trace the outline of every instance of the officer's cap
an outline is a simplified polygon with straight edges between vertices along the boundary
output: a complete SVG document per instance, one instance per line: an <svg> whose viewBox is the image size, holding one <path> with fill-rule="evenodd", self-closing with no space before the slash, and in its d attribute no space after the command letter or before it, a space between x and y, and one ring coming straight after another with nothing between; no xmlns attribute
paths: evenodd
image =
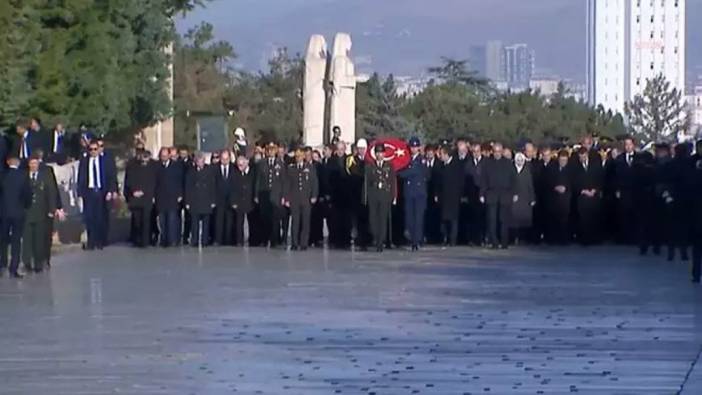
<svg viewBox="0 0 702 395"><path fill-rule="evenodd" d="M420 139L416 137L412 137L409 141L409 146L412 147L420 147L421 145Z"/></svg>

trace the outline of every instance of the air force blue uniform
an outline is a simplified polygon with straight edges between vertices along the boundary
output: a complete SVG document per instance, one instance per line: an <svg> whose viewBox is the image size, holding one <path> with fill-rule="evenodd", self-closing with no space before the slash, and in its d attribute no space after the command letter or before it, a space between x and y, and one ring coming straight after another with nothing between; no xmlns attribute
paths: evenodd
<svg viewBox="0 0 702 395"><path fill-rule="evenodd" d="M413 248L418 246L423 242L424 221L426 206L427 205L428 183L430 176L430 169L425 165L423 157L420 153L412 158L408 167L399 173L404 185L404 193L405 227L411 241ZM409 146L419 146L419 141L411 140Z"/></svg>

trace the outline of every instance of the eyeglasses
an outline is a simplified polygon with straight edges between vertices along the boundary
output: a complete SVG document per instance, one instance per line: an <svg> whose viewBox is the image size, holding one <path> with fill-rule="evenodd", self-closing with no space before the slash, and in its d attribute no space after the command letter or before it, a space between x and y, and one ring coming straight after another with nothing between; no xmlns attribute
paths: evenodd
<svg viewBox="0 0 702 395"><path fill-rule="evenodd" d="M89 151L91 152L95 152L99 150L98 148L90 148Z"/></svg>

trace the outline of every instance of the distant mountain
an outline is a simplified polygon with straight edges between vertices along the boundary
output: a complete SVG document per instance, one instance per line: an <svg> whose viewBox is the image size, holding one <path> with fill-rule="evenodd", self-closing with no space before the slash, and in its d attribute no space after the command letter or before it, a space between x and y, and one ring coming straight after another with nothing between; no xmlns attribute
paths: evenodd
<svg viewBox="0 0 702 395"><path fill-rule="evenodd" d="M229 40L240 55L239 64L246 69L256 70L266 66L266 61L274 48L286 45L292 52L303 52L310 34L323 33L331 43L335 31L351 32L354 40L353 54L359 61L359 71L417 75L437 62L440 55L467 59L470 46L492 39L499 39L507 43L525 42L535 49L537 68L552 70L567 78L583 80L585 67L585 0L321 0L215 0L205 9L196 10L178 23L179 30L184 30L202 20L206 20L214 24L218 37ZM690 65L702 64L702 24L688 23L688 56ZM688 0L688 21L693 21L693 15L702 15L702 0Z"/></svg>

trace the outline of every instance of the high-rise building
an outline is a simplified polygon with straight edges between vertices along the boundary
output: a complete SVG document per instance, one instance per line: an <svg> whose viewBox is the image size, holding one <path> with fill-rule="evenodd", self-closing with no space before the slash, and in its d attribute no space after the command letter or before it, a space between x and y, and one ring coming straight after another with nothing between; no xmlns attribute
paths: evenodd
<svg viewBox="0 0 702 395"><path fill-rule="evenodd" d="M588 100L593 105L602 105L607 109L616 112L623 112L626 103L645 89L648 80L662 73L672 86L684 92L685 86L685 0L587 0L587 78Z"/></svg>
<svg viewBox="0 0 702 395"><path fill-rule="evenodd" d="M493 41L488 41L485 47L485 73L487 78L493 81L503 81L505 80L503 72L504 66L504 48L501 41L491 40Z"/></svg>
<svg viewBox="0 0 702 395"><path fill-rule="evenodd" d="M483 45L470 46L469 57L469 61L471 70L476 72L479 76L483 78L487 78L487 66L486 47Z"/></svg>
<svg viewBox="0 0 702 395"><path fill-rule="evenodd" d="M535 58L534 51L529 49L526 44L514 44L504 48L504 52L503 73L504 77L511 89L525 89L529 87L529 84L534 72L535 64Z"/></svg>

